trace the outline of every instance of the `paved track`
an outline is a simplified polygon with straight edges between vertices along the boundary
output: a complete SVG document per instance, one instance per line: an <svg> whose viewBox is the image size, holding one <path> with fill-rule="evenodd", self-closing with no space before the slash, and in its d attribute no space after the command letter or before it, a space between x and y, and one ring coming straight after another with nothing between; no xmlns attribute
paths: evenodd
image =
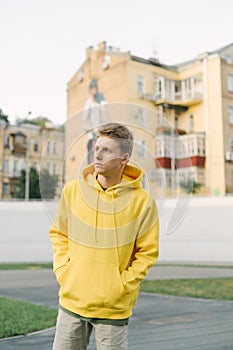
<svg viewBox="0 0 233 350"><path fill-rule="evenodd" d="M233 350L233 302L218 301L155 295L141 293L130 322L129 337L129 349L138 350ZM39 271L0 271L0 295L29 301L55 307L57 306L57 292L58 288L52 272L44 269ZM54 333L54 328L29 335L0 341L0 350L51 350ZM212 277L219 273L221 277L232 276L232 269L198 268L189 268L177 267L159 266L152 269L149 276L151 278L156 278L203 277ZM95 348L93 336L88 350L95 350Z"/></svg>

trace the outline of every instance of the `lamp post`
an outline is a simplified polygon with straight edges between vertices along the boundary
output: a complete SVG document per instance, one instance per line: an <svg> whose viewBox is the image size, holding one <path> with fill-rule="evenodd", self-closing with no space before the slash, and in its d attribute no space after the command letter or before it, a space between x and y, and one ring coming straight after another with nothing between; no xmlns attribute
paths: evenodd
<svg viewBox="0 0 233 350"><path fill-rule="evenodd" d="M26 161L25 178L25 201L28 201L29 199L29 195L30 173L30 167L29 163L30 155L30 137L27 137L26 140Z"/></svg>

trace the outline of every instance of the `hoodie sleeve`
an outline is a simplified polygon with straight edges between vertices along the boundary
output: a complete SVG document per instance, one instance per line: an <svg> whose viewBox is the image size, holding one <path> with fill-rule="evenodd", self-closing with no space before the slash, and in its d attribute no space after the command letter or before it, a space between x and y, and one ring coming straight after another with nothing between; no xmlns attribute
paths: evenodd
<svg viewBox="0 0 233 350"><path fill-rule="evenodd" d="M66 187L64 187L54 219L54 220L49 232L51 243L52 241L53 253L53 270L59 283L63 272L69 260L68 245L68 233L67 208L66 191Z"/></svg>
<svg viewBox="0 0 233 350"><path fill-rule="evenodd" d="M135 243L134 252L130 265L127 270L123 271L121 276L123 284L127 292L131 292L138 288L141 281L145 278L148 273L150 268L154 265L158 258L159 248L159 223L157 209L154 200L151 199L151 201L148 207L145 214L144 219L139 232L138 237Z"/></svg>

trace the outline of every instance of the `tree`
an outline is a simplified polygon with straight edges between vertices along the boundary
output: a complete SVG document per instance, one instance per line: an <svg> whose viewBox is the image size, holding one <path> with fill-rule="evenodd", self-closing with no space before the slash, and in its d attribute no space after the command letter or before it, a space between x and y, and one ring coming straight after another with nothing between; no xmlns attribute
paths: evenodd
<svg viewBox="0 0 233 350"><path fill-rule="evenodd" d="M7 123L9 123L8 116L9 115L4 114L1 108L0 111L0 120L2 120L6 122Z"/></svg>
<svg viewBox="0 0 233 350"><path fill-rule="evenodd" d="M53 199L55 196L58 180L58 176L56 175L50 175L47 169L43 169L40 174L40 176L35 168L31 167L30 169L29 176L29 199ZM21 173L19 179L18 177L17 185L18 189L17 194L17 198L25 198L25 192L26 174L25 170L21 170Z"/></svg>
<svg viewBox="0 0 233 350"><path fill-rule="evenodd" d="M39 184L39 175L36 169L32 167L30 168L29 177L29 199L39 199L41 198ZM17 185L18 189L17 194L17 198L25 198L25 188L26 176L26 172L25 170L21 170L21 173L19 179L18 177Z"/></svg>
<svg viewBox="0 0 233 350"><path fill-rule="evenodd" d="M58 176L56 175L50 175L49 171L46 169L42 169L41 173L40 174L40 188L41 198L44 199L53 199L55 196L58 180Z"/></svg>
<svg viewBox="0 0 233 350"><path fill-rule="evenodd" d="M17 125L24 124L31 124L36 125L42 127L46 127L46 125L53 125L53 122L49 119L47 117L39 116L38 117L30 119L26 118L17 118L16 123Z"/></svg>
<svg viewBox="0 0 233 350"><path fill-rule="evenodd" d="M181 188L182 188L188 193L197 193L197 191L201 186L201 184L191 180L187 180L189 181L184 181L180 182L180 184Z"/></svg>

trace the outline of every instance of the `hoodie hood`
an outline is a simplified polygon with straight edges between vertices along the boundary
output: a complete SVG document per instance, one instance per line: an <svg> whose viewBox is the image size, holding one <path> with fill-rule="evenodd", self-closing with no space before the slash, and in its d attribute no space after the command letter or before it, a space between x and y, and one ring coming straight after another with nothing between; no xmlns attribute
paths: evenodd
<svg viewBox="0 0 233 350"><path fill-rule="evenodd" d="M119 192L124 191L127 187L127 189L130 187L135 189L137 188L141 188L142 186L141 185L143 174L142 170L134 166L130 165L126 165L124 168L122 175L122 178L120 183L114 185L106 190L106 192L113 190L117 190L117 192ZM92 187L93 187L98 190L98 189L102 189L102 188L96 179L97 175L94 168L94 164L91 164L85 168L84 169L82 173L82 180L87 184Z"/></svg>

